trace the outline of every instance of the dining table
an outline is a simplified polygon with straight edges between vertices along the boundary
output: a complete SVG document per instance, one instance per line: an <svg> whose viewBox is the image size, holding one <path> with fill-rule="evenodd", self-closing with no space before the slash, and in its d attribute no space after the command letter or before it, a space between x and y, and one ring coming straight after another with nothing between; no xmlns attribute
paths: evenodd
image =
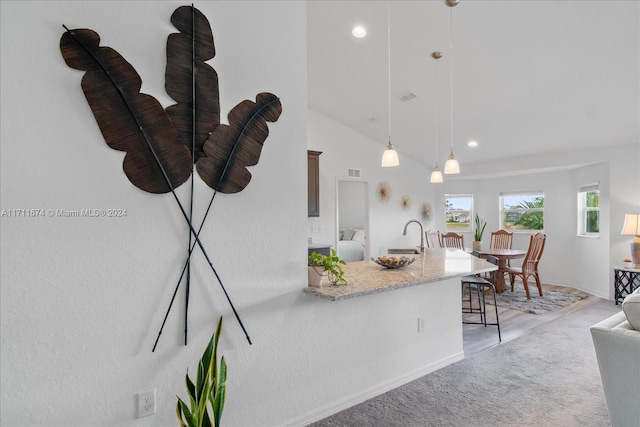
<svg viewBox="0 0 640 427"><path fill-rule="evenodd" d="M494 249L489 248L485 249L475 249L474 252L477 252L480 258L486 258L491 255L499 259L498 266L498 270L496 271L494 287L497 293L502 293L505 289L504 276L509 260L514 259L523 258L528 251L519 249Z"/></svg>

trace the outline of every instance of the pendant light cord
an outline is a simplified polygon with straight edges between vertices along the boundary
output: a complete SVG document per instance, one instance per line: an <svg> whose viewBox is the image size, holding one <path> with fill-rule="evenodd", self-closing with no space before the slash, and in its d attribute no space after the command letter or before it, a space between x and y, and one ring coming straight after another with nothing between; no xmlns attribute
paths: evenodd
<svg viewBox="0 0 640 427"><path fill-rule="evenodd" d="M453 154L453 7L450 7L450 57L451 55L450 64L450 134L451 154Z"/></svg>
<svg viewBox="0 0 640 427"><path fill-rule="evenodd" d="M435 127L436 131L436 168L438 165L438 133L439 135L438 128L438 115L439 105L437 93L438 83L438 58L434 58L436 63L435 82L435 88L436 94L435 92L436 104L436 123Z"/></svg>
<svg viewBox="0 0 640 427"><path fill-rule="evenodd" d="M387 2L388 14L387 12L388 42L388 130L389 144L391 144L391 47L390 24L390 2Z"/></svg>

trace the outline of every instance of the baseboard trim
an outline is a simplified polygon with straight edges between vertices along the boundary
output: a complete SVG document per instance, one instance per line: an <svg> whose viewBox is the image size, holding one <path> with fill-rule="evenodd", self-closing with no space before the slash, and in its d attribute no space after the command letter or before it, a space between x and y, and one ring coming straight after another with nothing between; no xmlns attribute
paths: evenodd
<svg viewBox="0 0 640 427"><path fill-rule="evenodd" d="M543 285L547 284L550 285L566 287L573 288L593 296L595 296L602 299L614 301L612 300L614 299L607 294L607 295L602 294L591 289L586 289L582 287L574 285L575 284L567 284L561 283L544 281Z"/></svg>
<svg viewBox="0 0 640 427"><path fill-rule="evenodd" d="M291 427L305 426L318 421L384 393L389 391L464 359L464 352L463 351L445 358L392 380L378 385L315 409L300 415L283 424L284 426Z"/></svg>

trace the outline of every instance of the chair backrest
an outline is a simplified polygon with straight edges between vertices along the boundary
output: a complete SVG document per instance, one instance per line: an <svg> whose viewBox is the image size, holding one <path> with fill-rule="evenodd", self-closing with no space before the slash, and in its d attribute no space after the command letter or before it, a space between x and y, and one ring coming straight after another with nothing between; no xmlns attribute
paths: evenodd
<svg viewBox="0 0 640 427"><path fill-rule="evenodd" d="M435 231L429 230L425 232L427 247L430 248L439 248L443 246L441 246L440 237L440 231Z"/></svg>
<svg viewBox="0 0 640 427"><path fill-rule="evenodd" d="M464 250L463 236L457 233L453 232L449 232L441 234L441 243L442 247L447 248L455 248Z"/></svg>
<svg viewBox="0 0 640 427"><path fill-rule="evenodd" d="M546 240L546 235L542 233L537 233L531 236L530 241L529 247L527 253L524 258L522 265L522 270L524 274L530 273L536 273L539 261L543 252Z"/></svg>
<svg viewBox="0 0 640 427"><path fill-rule="evenodd" d="M512 245L513 233L503 229L501 229L491 233L490 248L493 249L511 249Z"/></svg>

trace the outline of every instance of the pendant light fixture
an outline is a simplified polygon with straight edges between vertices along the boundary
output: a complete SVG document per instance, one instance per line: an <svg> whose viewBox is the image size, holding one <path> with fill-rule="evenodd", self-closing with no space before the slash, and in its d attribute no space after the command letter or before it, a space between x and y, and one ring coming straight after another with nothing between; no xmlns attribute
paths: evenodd
<svg viewBox="0 0 640 427"><path fill-rule="evenodd" d="M436 105L435 141L436 145L436 162L435 167L431 173L430 182L433 183L443 183L443 176L441 172L438 167L438 115L438 98L437 94L438 80L438 69L437 60L443 56L441 52L436 52L431 53L431 57L436 60L435 84L434 85L436 89L434 92L435 93Z"/></svg>
<svg viewBox="0 0 640 427"><path fill-rule="evenodd" d="M391 52L390 25L390 7L388 2L387 24L388 28L388 100L388 144L383 154L381 165L383 167L394 167L399 165L398 155L391 142Z"/></svg>
<svg viewBox="0 0 640 427"><path fill-rule="evenodd" d="M458 161L455 158L453 152L453 7L458 5L459 0L445 0L445 4L451 8L450 11L450 118L451 128L450 132L451 144L451 150L448 159L445 164L444 171L445 174L455 174L460 173L460 169Z"/></svg>

